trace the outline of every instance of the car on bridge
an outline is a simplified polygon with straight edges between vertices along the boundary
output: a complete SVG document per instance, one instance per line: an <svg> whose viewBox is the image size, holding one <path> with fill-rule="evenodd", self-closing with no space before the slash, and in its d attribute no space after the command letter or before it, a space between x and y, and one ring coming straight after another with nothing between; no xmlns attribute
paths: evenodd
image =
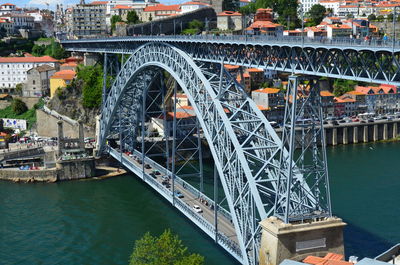
<svg viewBox="0 0 400 265"><path fill-rule="evenodd" d="M193 210L198 213L202 213L203 212L201 208L199 207L201 206L199 206L195 204L194 206L193 204Z"/></svg>
<svg viewBox="0 0 400 265"><path fill-rule="evenodd" d="M184 198L184 195L178 190L177 189L174 193L174 195L178 198Z"/></svg>

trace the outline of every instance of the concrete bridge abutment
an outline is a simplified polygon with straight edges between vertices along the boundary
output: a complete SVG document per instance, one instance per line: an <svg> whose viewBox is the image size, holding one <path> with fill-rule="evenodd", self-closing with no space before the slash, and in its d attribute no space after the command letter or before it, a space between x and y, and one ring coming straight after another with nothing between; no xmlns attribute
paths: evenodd
<svg viewBox="0 0 400 265"><path fill-rule="evenodd" d="M300 261L304 260L308 255L318 256L322 257L331 252L344 255L343 229L346 224L340 218L334 217L328 218L321 220L314 220L303 223L291 223L287 224L275 217L269 217L261 222L262 232L259 265L278 265L285 259Z"/></svg>

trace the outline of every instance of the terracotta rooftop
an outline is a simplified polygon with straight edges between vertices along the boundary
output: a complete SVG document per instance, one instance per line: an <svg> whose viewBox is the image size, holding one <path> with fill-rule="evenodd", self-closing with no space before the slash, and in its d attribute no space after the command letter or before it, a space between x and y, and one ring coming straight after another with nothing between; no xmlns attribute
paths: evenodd
<svg viewBox="0 0 400 265"><path fill-rule="evenodd" d="M320 91L320 96L325 97L335 96L330 92L325 90L324 91Z"/></svg>
<svg viewBox="0 0 400 265"><path fill-rule="evenodd" d="M238 12L230 11L224 11L222 12L217 14L217 16L241 16L242 14Z"/></svg>
<svg viewBox="0 0 400 265"><path fill-rule="evenodd" d="M254 90L253 92L261 93L274 94L279 92L281 90L277 88L261 88L263 89Z"/></svg>
<svg viewBox="0 0 400 265"><path fill-rule="evenodd" d="M40 63L53 62L57 62L59 61L49 56L44 56L42 57L0 57L0 63Z"/></svg>
<svg viewBox="0 0 400 265"><path fill-rule="evenodd" d="M75 78L76 74L76 72L72 70L63 70L58 72L56 72L52 77L51 75L51 79L56 79L71 80Z"/></svg>
<svg viewBox="0 0 400 265"><path fill-rule="evenodd" d="M148 7L144 8L144 12L148 12L163 11L174 11L179 12L181 11L180 6L181 5L170 5L159 4L152 6L146 6Z"/></svg>

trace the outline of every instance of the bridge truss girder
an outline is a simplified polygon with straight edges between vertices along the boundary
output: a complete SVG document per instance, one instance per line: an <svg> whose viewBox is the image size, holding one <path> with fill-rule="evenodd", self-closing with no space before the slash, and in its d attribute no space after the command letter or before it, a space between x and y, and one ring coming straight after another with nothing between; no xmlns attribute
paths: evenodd
<svg viewBox="0 0 400 265"><path fill-rule="evenodd" d="M122 145L121 152L127 146L133 147L136 138L132 130L138 131L140 121L144 125L145 102L144 98L151 83L160 68L169 72L176 80L187 96L195 112L211 151L224 191L240 248L240 253L236 253L235 247L230 249L231 253L245 264L256 264L258 260L258 251L260 236L260 229L259 222L274 213L275 202L278 178L281 173L280 166L280 160L283 156L287 160L288 153L278 136L265 117L232 76L224 69L223 64L204 62L195 63L186 53L179 49L170 45L158 43L150 43L142 46L135 51L122 68L111 88L102 109L100 150L104 150L106 139L119 133ZM306 201L296 193L290 193L290 200L299 203L306 203L313 200L308 192L300 195L311 197ZM296 174L295 179L302 181L302 174ZM311 191L303 180L304 190Z"/></svg>
<svg viewBox="0 0 400 265"><path fill-rule="evenodd" d="M93 51L130 54L141 45L148 42L159 42L173 44L192 56L196 61L203 61L219 63L222 61L226 64L242 65L248 67L256 67L283 72L344 79L375 83L382 83L400 85L400 54L399 49L389 49L385 47L359 47L337 46L327 43L318 43L314 45L297 43L278 43L262 41L245 41L238 39L238 41L226 41L213 38L209 40L204 37L185 39L174 37L155 37L142 37L113 39L65 41L63 44L67 50L87 52Z"/></svg>

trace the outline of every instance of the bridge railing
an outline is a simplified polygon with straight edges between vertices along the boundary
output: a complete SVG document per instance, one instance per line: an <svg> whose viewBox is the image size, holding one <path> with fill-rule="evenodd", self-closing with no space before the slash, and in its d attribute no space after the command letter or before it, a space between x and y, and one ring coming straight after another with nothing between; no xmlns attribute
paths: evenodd
<svg viewBox="0 0 400 265"><path fill-rule="evenodd" d="M366 40L361 38L338 37L330 39L331 38L321 37L311 38L304 36L287 36L253 35L221 35L217 36L213 34L205 34L203 35L165 35L161 36L151 35L143 35L105 38L99 37L89 38L96 40L102 40L109 42L121 40L121 41L138 40L149 41L147 40L163 41L167 40L174 41L211 41L248 42L262 45L265 44L272 44L289 45L293 44L298 45L304 44L305 45L340 46L344 46L349 48L353 47L382 48L387 48L400 49L400 40L396 40L390 39L384 40L380 38L370 38ZM86 42L83 38L82 40L77 40L63 41L63 43Z"/></svg>
<svg viewBox="0 0 400 265"><path fill-rule="evenodd" d="M181 178L179 176L175 175L175 182L179 184L196 197L199 198L203 199L207 203L208 207L215 207L214 201L206 195L202 193L197 189L187 182L185 181ZM166 169L162 166L153 160L145 156L144 161L145 162L151 164L154 168L163 173L171 177L172 173L172 172ZM224 208L220 206L219 208L218 206L218 213L225 217L228 221L232 222L232 218L230 213ZM134 154L139 157L143 156L142 155L141 153L136 150L134 150Z"/></svg>
<svg viewBox="0 0 400 265"><path fill-rule="evenodd" d="M176 200L175 203L176 207L180 208L180 209L188 214L194 219L208 230L213 234L215 234L215 228L213 225L200 215L194 212L189 205L179 200ZM224 234L219 232L218 231L217 238L218 243L237 255L237 256L242 257L240 248L238 244Z"/></svg>

